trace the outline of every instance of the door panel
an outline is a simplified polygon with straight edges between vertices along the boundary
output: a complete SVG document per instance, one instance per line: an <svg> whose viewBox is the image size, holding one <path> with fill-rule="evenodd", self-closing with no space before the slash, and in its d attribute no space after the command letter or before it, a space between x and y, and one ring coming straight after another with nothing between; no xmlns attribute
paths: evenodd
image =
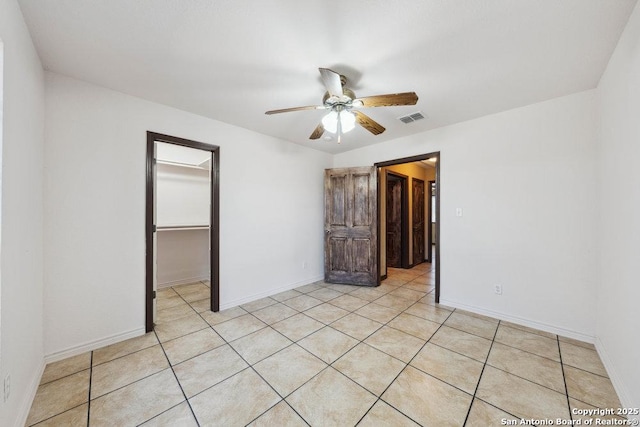
<svg viewBox="0 0 640 427"><path fill-rule="evenodd" d="M351 168L331 169L325 170L325 281L335 283L376 286L380 283L377 264L377 178L375 166L363 168Z"/></svg>
<svg viewBox="0 0 640 427"><path fill-rule="evenodd" d="M421 263L425 260L425 188L424 181L417 179L412 179L413 191L412 213L413 221L413 264L415 265Z"/></svg>
<svg viewBox="0 0 640 427"><path fill-rule="evenodd" d="M393 176L388 175L387 183L386 216L386 258L388 267L401 268L402 266L402 181Z"/></svg>

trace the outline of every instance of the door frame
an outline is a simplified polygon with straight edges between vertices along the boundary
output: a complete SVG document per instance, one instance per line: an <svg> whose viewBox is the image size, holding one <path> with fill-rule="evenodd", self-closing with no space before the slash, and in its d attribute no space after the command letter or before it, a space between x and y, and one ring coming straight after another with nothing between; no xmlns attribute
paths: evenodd
<svg viewBox="0 0 640 427"><path fill-rule="evenodd" d="M385 190L389 189L388 188L389 175L397 177L401 183L401 213L400 250L400 268L407 269L411 267L409 260L409 207L409 176L393 171L385 170ZM385 259L385 275L387 274L388 262L387 256ZM386 193L385 196L385 210L386 208ZM386 213L385 211L385 222L386 220ZM385 225L385 232L386 230L386 223Z"/></svg>
<svg viewBox="0 0 640 427"><path fill-rule="evenodd" d="M425 180L413 177L411 178L411 190L412 202L410 207L411 211L411 227L412 255L412 259L411 268L425 262L426 249L427 245L425 239L426 229L425 225L427 220L425 211L426 193L426 187ZM415 230L415 208L416 204L414 191L416 187L415 182L422 182L423 194L422 196L423 200L422 206L423 212L422 219L423 225L422 242L423 250L422 259L416 260Z"/></svg>
<svg viewBox="0 0 640 427"><path fill-rule="evenodd" d="M429 153L374 163L379 170L384 167L424 160L431 158L436 158L436 216L435 261L435 302L439 304L440 296L440 271L441 267L440 254L440 205L441 163L441 155L439 151ZM380 184L378 187L378 201L381 197ZM378 218L378 228L380 231L380 215ZM378 232L378 240L380 240L380 232ZM380 248L380 241L377 246ZM381 254L379 249L378 256Z"/></svg>
<svg viewBox="0 0 640 427"><path fill-rule="evenodd" d="M145 332L151 332L154 326L153 317L153 301L155 297L153 289L153 261L154 257L153 240L153 235L155 231L154 216L154 146L155 142L167 143L211 152L212 160L210 179L210 198L212 206L210 210L210 255L210 309L215 312L219 311L219 228L219 203L220 147L210 144L153 132L147 130L146 159L146 201L145 230L146 249L145 266Z"/></svg>
<svg viewBox="0 0 640 427"><path fill-rule="evenodd" d="M435 180L431 180L427 181L428 185L428 191L429 195L428 201L427 224L428 224L427 231L427 248L424 249L428 251L427 253L427 262L431 263L433 261L432 256L432 247L434 243L433 239L432 220L433 220L432 215L432 186L435 186L436 182Z"/></svg>

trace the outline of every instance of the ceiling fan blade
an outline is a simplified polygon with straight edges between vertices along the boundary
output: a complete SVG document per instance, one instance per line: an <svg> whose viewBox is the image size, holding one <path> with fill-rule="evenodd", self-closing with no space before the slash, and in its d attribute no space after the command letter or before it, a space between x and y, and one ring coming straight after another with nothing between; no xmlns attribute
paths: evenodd
<svg viewBox="0 0 640 427"><path fill-rule="evenodd" d="M326 88L330 95L339 97L343 95L343 91L341 79L339 74L329 69L323 68L319 68L320 74Z"/></svg>
<svg viewBox="0 0 640 427"><path fill-rule="evenodd" d="M356 121L363 127L373 134L376 135L383 133L386 129L384 127L363 113L359 111L352 111L356 117Z"/></svg>
<svg viewBox="0 0 640 427"><path fill-rule="evenodd" d="M327 107L323 105L324 106L311 106L295 107L282 109L266 111L265 114L268 115L276 114L281 113L297 111L310 110L315 110L326 109Z"/></svg>
<svg viewBox="0 0 640 427"><path fill-rule="evenodd" d="M392 106L411 105L415 105L419 99L415 92L404 92L406 93L391 94L379 95L360 98L353 100L353 106L372 107Z"/></svg>
<svg viewBox="0 0 640 427"><path fill-rule="evenodd" d="M322 123L320 123L315 129L311 135L309 139L315 140L320 138L324 132L324 127Z"/></svg>

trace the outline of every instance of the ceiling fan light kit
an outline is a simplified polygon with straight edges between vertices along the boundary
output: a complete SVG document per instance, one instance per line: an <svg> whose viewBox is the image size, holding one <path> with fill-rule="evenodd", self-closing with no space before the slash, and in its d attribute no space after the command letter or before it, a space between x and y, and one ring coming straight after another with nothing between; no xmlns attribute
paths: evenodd
<svg viewBox="0 0 640 427"><path fill-rule="evenodd" d="M356 122L375 136L385 131L384 127L360 111L353 108L360 108L409 105L415 105L419 99L415 92L409 92L394 94L389 94L358 98L353 91L345 87L346 77L326 68L319 68L320 74L327 91L323 97L323 105L298 107L267 111L265 114L269 115L287 112L307 110L316 110L321 109L330 110L328 114L323 117L321 122L309 137L313 140L318 139L326 132L337 134L337 143L341 143L341 135L354 129Z"/></svg>

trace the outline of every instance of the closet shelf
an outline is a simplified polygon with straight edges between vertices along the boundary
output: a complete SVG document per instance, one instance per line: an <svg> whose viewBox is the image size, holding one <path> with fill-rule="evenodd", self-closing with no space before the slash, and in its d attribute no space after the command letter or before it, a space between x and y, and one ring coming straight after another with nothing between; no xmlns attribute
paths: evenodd
<svg viewBox="0 0 640 427"><path fill-rule="evenodd" d="M169 225L165 226L157 226L157 231L173 231L194 230L207 230L210 228L209 225Z"/></svg>

